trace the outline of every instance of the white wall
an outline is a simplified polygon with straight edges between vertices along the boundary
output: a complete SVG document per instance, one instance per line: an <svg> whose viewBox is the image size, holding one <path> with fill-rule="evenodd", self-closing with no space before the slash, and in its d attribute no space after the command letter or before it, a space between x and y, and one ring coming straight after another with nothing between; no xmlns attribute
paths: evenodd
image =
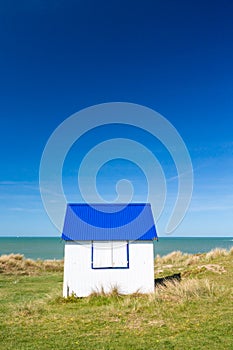
<svg viewBox="0 0 233 350"><path fill-rule="evenodd" d="M145 293L154 293L154 264L153 241L136 241L129 243L129 269L91 269L91 242L66 242L65 247L64 283L63 288L63 296L71 295L73 291L78 297L88 296L94 291L101 291L102 286L105 292L109 292L113 287L117 286L120 293L129 294L136 292Z"/></svg>

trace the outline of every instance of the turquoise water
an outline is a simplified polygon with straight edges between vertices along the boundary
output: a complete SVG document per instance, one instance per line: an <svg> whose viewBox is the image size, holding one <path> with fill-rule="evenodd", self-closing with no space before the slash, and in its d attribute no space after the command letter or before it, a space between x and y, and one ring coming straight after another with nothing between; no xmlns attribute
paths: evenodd
<svg viewBox="0 0 233 350"><path fill-rule="evenodd" d="M31 238L27 237L0 237L0 255L14 253L18 253L23 254L26 258L39 259L62 259L64 252L64 242L59 238L39 238L35 237ZM179 250L185 253L192 253L190 254L206 252L218 247L228 249L233 248L233 237L219 238L172 238L160 238L159 241L154 244L155 255L159 254L162 256L176 250Z"/></svg>
<svg viewBox="0 0 233 350"><path fill-rule="evenodd" d="M26 258L39 259L62 259L64 254L64 242L60 238L34 237L33 238L29 237L0 237L0 255L14 253L18 253L23 254Z"/></svg>

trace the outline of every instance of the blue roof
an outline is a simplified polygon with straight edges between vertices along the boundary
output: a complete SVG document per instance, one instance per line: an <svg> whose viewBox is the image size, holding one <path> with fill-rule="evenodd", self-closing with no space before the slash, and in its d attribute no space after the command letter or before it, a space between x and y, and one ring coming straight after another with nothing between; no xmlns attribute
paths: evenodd
<svg viewBox="0 0 233 350"><path fill-rule="evenodd" d="M65 217L62 238L67 241L79 241L98 240L102 241L115 240L152 240L157 238L156 230L150 204L140 203L132 203L128 204L68 204Z"/></svg>

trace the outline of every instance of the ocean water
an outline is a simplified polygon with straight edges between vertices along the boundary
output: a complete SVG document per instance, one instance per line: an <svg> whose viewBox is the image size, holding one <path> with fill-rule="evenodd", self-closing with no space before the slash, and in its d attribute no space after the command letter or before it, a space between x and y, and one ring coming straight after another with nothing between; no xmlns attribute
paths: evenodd
<svg viewBox="0 0 233 350"><path fill-rule="evenodd" d="M64 253L64 242L60 238L34 237L0 237L0 255L14 253L18 253L23 254L26 258L39 259L63 259ZM178 250L184 253L192 253L190 254L207 252L217 247L221 248L230 249L233 245L233 237L211 238L184 238L164 237L154 242L154 247L155 255L163 256L173 251L177 251Z"/></svg>

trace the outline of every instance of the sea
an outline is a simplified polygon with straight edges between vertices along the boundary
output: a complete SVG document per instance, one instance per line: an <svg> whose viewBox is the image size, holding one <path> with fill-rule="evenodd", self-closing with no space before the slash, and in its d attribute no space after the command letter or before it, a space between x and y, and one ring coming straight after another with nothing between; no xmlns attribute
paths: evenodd
<svg viewBox="0 0 233 350"><path fill-rule="evenodd" d="M0 255L15 253L23 254L25 258L38 259L63 259L64 255L64 241L57 237L0 237ZM188 237L161 237L159 240L154 242L154 247L155 257L158 253L161 257L175 251L179 251L192 254L208 252L209 251L216 248L224 248L228 250L233 247L233 237L210 237L206 238Z"/></svg>

